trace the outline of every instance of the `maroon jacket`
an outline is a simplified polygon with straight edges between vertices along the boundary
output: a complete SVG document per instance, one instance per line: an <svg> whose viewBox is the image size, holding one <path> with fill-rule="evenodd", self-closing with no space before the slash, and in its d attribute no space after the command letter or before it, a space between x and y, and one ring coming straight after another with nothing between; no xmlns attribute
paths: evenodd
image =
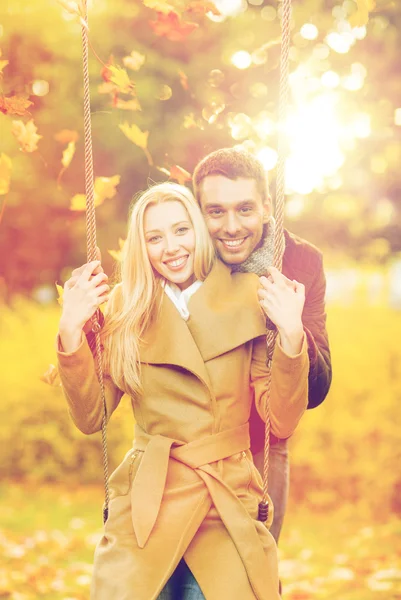
<svg viewBox="0 0 401 600"><path fill-rule="evenodd" d="M284 275L290 279L294 279L305 285L306 298L302 318L308 342L308 351L310 360L308 409L316 407L323 402L329 390L332 377L330 350L326 328L325 297L326 283L323 267L322 253L315 246L285 230L284 232L286 245L284 253L282 270ZM253 454L260 452L264 445L264 424L254 408L250 417L251 449ZM271 444L277 440L271 435Z"/></svg>

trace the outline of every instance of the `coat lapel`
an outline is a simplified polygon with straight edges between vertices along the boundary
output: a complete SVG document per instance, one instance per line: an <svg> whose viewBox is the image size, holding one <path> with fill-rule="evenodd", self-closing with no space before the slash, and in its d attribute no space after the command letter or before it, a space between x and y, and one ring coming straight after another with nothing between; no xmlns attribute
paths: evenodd
<svg viewBox="0 0 401 600"><path fill-rule="evenodd" d="M189 300L189 308L190 316L187 324L204 361L208 361L233 349L257 337L266 333L266 326L264 317L257 299L258 279L255 275L238 273L231 274L230 268L217 260L211 272L200 288Z"/></svg>
<svg viewBox="0 0 401 600"><path fill-rule="evenodd" d="M207 372L202 357L186 322L181 316L172 301L163 292L160 309L157 315L143 336L140 346L140 358L142 363L175 365L192 372L207 385L209 385Z"/></svg>
<svg viewBox="0 0 401 600"><path fill-rule="evenodd" d="M155 364L169 364L178 366L192 372L207 385L209 385L208 374L204 363L265 333L265 321L257 300L258 279L254 275L237 273L232 275L229 268L217 260L211 272L200 288L189 300L190 318L185 321L167 295L163 294L159 313L143 337L140 350L141 362Z"/></svg>

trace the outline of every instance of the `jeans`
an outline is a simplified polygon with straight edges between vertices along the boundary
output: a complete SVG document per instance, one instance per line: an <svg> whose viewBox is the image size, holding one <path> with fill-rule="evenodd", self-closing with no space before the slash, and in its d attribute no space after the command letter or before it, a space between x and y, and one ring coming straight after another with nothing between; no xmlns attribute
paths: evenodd
<svg viewBox="0 0 401 600"><path fill-rule="evenodd" d="M289 486L289 465L288 440L279 440L270 446L268 481L268 491L274 507L274 517L270 531L277 544L279 538L283 523L288 498ZM263 450L253 456L255 465L263 478Z"/></svg>
<svg viewBox="0 0 401 600"><path fill-rule="evenodd" d="M206 600L195 578L183 559L182 558L176 569L159 595L157 600Z"/></svg>

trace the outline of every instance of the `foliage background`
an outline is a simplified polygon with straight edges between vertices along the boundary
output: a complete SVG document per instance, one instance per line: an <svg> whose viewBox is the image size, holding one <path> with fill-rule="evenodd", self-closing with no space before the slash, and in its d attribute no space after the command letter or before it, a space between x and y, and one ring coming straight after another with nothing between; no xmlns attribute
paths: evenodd
<svg viewBox="0 0 401 600"><path fill-rule="evenodd" d="M322 407L307 414L292 441L292 484L289 514L283 537L283 576L290 599L341 597L345 599L401 598L399 529L400 491L401 306L398 265L401 251L400 171L401 147L400 8L396 2L339 2L332 0L294 2L291 69L300 76L293 82L291 110L296 110L300 96L305 104L327 91L336 93L342 116L334 129L352 131L355 117L368 114L369 129L351 138L338 136L344 162L306 193L290 185L286 226L323 249L328 277L328 324L333 358L334 382ZM0 354L2 399L0 411L2 521L5 568L0 570L1 595L21 600L28 598L86 598L93 540L89 535L99 525L94 515L101 502L101 456L99 435L84 437L70 422L59 386L44 383L43 374L55 360L54 341L59 314L54 283L64 281L73 267L85 261L85 224L83 212L70 209L73 195L84 192L80 26L74 16L55 1L8 0L0 9L0 60L8 60L0 80L2 98L24 96L34 103L22 117L3 109L0 114L0 149L12 162L10 190L0 196ZM275 2L248 2L246 11L216 23L202 11L182 12L187 3L170 2L184 21L198 23L191 33L182 33L168 23L167 36L182 36L177 42L155 33L148 22L158 18L150 2L97 0L90 8L90 41L103 62L123 66L123 59L135 50L146 58L139 70L126 69L136 93L100 93L111 77L91 52L90 63L95 176L121 176L115 195L103 201L97 211L98 239L106 272L112 273L115 261L107 250L118 250L118 238L124 238L126 217L132 195L152 181L161 181L175 164L189 172L203 155L218 147L242 144L256 152L276 146L277 129L265 126L277 119L278 45L279 27ZM108 428L111 466L116 466L131 442L133 422L126 398ZM366 33L344 52L329 51L324 59L316 59L330 32L339 31L356 18ZM12 120L34 121L41 137L34 152L23 152L12 130ZM305 153L317 171L319 165L312 141L327 164L334 141L314 137L313 123L302 133ZM355 63L366 69L361 86L351 90L342 85L315 87L325 73L334 71L343 82ZM66 147L53 137L65 128L78 134L75 156L60 178L62 154ZM118 127L126 121L150 132L147 146L153 165L139 146L126 138ZM238 69L231 57L241 49L255 61L247 68ZM318 37L310 41L299 34L304 23L316 25ZM118 99L139 101L142 110L127 110L115 106ZM338 532L353 541L348 549L341 548ZM42 565L46 553L55 556L55 566ZM67 560L71 550L80 557L77 564ZM305 568L312 555L315 571ZM275 167L269 173L273 193ZM75 489L84 483L87 497ZM49 524L41 520L47 505Z"/></svg>

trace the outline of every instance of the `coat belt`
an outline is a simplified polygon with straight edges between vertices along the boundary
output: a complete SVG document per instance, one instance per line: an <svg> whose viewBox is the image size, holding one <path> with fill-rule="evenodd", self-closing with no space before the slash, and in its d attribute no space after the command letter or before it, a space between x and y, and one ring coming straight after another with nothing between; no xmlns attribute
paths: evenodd
<svg viewBox="0 0 401 600"><path fill-rule="evenodd" d="M209 464L250 448L249 423L240 426L187 443L159 435L149 435L136 423L135 428L134 448L144 452L131 489L131 501L132 521L139 548L145 547L157 519L161 504L167 475L169 457L173 458L194 469L205 484L209 492L213 503L236 546L247 570L250 581L257 587L260 575L267 568L262 544L251 517L232 489L226 484L218 471ZM264 598L263 591L254 589L257 598Z"/></svg>

